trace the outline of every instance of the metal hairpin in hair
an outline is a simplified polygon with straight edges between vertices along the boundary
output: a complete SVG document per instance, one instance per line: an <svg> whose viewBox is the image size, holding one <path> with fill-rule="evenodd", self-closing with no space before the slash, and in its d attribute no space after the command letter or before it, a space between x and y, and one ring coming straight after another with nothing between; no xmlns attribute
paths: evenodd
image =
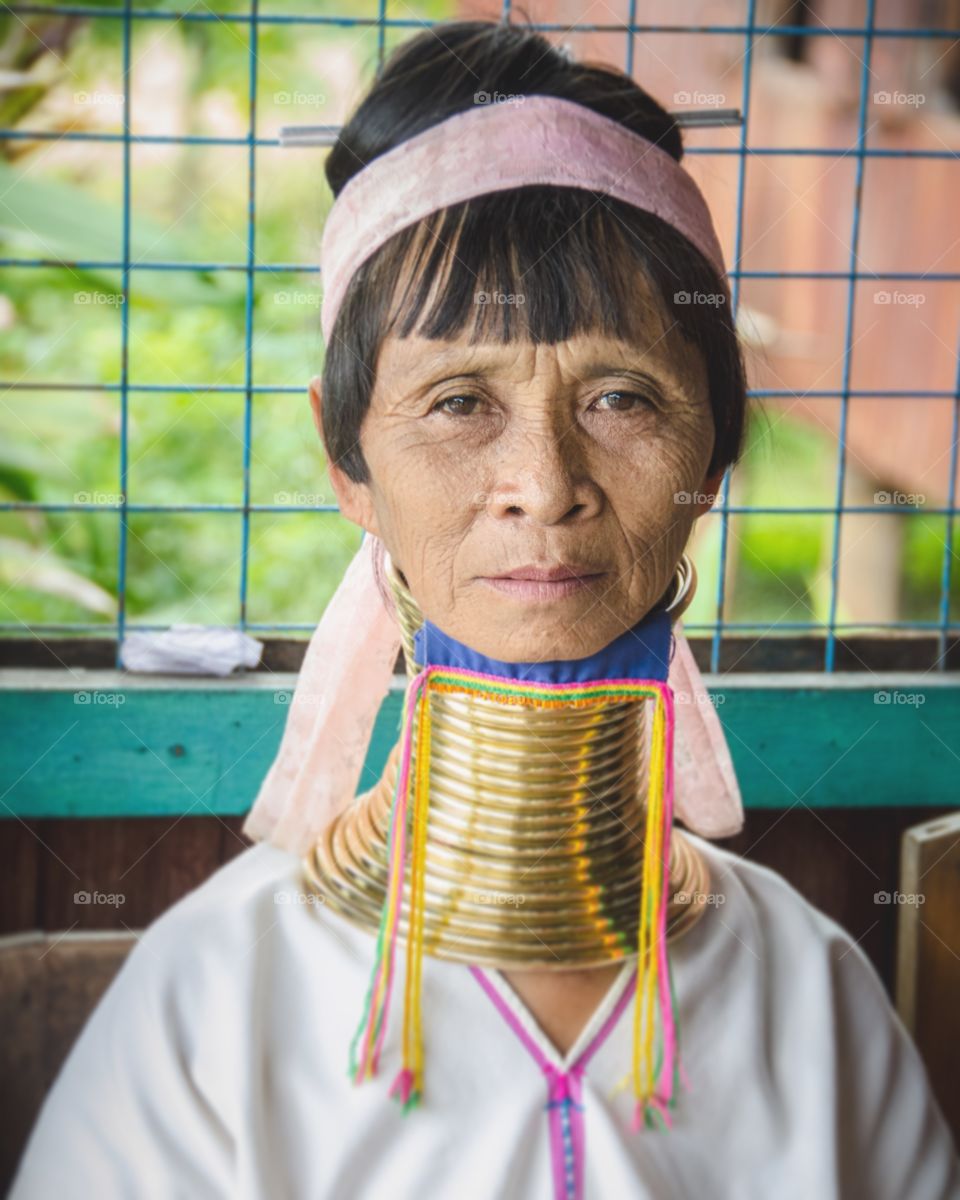
<svg viewBox="0 0 960 1200"><path fill-rule="evenodd" d="M332 146L336 142L342 127L334 125L292 125L280 127L278 135L280 145L305 146L313 145L324 146ZM676 123L684 128L733 126L742 125L742 114L738 108L719 109L715 108L679 110L670 112Z"/></svg>

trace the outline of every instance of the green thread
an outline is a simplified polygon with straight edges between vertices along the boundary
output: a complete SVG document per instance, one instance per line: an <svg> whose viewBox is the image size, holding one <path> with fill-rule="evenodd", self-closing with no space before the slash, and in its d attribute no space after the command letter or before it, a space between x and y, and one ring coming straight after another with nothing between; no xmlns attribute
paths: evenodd
<svg viewBox="0 0 960 1200"><path fill-rule="evenodd" d="M373 966L368 983L361 1018L350 1045L348 1063L348 1074L355 1079L358 1067L357 1060L357 1044L370 1018L375 978L384 957L389 904L387 896L382 909ZM392 847L397 814L400 773L399 770L395 784L387 846ZM379 1037L384 1015L382 1007L377 1016L371 1041L374 1045ZM400 863L400 871L404 869L404 864Z"/></svg>
<svg viewBox="0 0 960 1200"><path fill-rule="evenodd" d="M658 694L660 683L628 685L619 684L585 684L559 690L541 688L534 684L519 682L496 684L491 681L460 676L454 672L439 670L430 675L427 686L439 690L446 688L517 699L521 702L530 701L541 701L558 704L566 704L604 698L634 699L645 695L652 696Z"/></svg>

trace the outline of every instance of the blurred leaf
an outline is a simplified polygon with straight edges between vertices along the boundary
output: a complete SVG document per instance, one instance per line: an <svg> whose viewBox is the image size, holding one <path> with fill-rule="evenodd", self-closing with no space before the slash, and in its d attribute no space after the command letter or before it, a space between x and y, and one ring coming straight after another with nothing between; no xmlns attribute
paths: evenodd
<svg viewBox="0 0 960 1200"><path fill-rule="evenodd" d="M63 181L28 178L25 172L0 162L0 233L38 257L71 260L120 260L123 208L92 196L89 191ZM219 284L208 271L137 271L135 300L146 298L161 303L208 303L218 298ZM187 234L139 215L131 230L130 259L137 262L149 253L156 260L199 261L201 245ZM88 273L102 279L101 290L115 293L118 274L116 269L102 272L94 270Z"/></svg>
<svg viewBox="0 0 960 1200"><path fill-rule="evenodd" d="M0 581L9 588L16 586L67 599L94 613L111 616L116 612L116 600L111 594L76 572L55 556L51 550L42 550L25 542L6 537L0 539Z"/></svg>
<svg viewBox="0 0 960 1200"><path fill-rule="evenodd" d="M6 463L0 462L0 491L7 497L24 501L34 501L37 496L37 476L31 472Z"/></svg>

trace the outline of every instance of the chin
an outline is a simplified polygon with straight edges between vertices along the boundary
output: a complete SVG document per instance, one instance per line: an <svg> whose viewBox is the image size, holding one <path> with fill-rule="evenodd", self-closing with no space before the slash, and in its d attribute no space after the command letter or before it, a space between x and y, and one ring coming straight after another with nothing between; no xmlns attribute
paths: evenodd
<svg viewBox="0 0 960 1200"><path fill-rule="evenodd" d="M503 662L543 662L555 660L569 660L585 658L601 649L616 637L622 630L606 631L585 619L576 628L576 615L554 616L528 614L515 626L515 615L504 614L498 622L499 630L480 644L468 637L461 639L481 653Z"/></svg>

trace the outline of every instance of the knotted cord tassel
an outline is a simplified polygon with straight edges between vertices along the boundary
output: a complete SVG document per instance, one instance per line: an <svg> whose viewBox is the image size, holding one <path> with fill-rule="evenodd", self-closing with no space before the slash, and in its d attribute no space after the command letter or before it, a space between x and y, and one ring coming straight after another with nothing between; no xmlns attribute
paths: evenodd
<svg viewBox="0 0 960 1200"><path fill-rule="evenodd" d="M405 1114L422 1101L423 1047L421 1006L425 879L426 837L429 806L430 735L431 731L430 686L428 677L419 704L417 777L413 820L414 830L411 870L410 905L405 984L403 1043L403 1065L390 1090L390 1096L398 1095Z"/></svg>
<svg viewBox="0 0 960 1200"><path fill-rule="evenodd" d="M356 1084L376 1074L385 1033L393 982L396 942L403 892L413 724L427 674L426 668L412 680L408 691L400 763L392 808L389 835L389 862L386 898L382 913L370 984L366 994L363 1013L350 1047L349 1073ZM363 1037L362 1054L358 1063L357 1043Z"/></svg>
<svg viewBox="0 0 960 1200"><path fill-rule="evenodd" d="M679 1059L676 997L667 949L667 921L671 831L673 818L674 760L674 712L672 691L668 684L656 682L651 744L638 945L637 995L634 1011L634 1041L632 1079L635 1101L632 1130L657 1128L657 1120L672 1129L671 1110L676 1108L680 1082L690 1086ZM659 1043L655 1060L656 1003L659 1001ZM629 1072L614 1091L619 1091L632 1078Z"/></svg>

